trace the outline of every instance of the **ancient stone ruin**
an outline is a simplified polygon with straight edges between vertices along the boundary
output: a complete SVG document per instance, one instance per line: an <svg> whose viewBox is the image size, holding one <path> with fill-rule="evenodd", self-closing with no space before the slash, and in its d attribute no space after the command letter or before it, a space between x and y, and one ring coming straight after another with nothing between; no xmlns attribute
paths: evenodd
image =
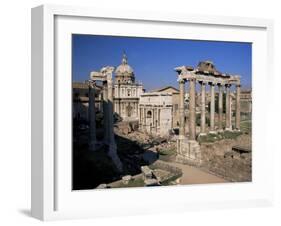
<svg viewBox="0 0 281 226"><path fill-rule="evenodd" d="M89 100L89 107L90 135L90 149L94 151L96 148L96 136L95 113L95 104L94 102L95 98L94 93L94 89L93 85L94 85L96 81L101 81L103 84L103 96L104 130L104 142L108 147L108 153L111 158L119 171L122 171L122 163L119 158L117 154L117 148L114 135L113 108L113 85L112 74L114 67L107 66L101 69L100 72L91 72L90 77L89 87L90 91Z"/></svg>
<svg viewBox="0 0 281 226"><path fill-rule="evenodd" d="M216 133L219 131L228 130L232 130L231 107L231 102L230 87L235 84L236 88L236 111L235 130L240 130L240 76L234 75L223 74L217 71L213 63L209 61L204 62L200 62L197 68L195 68L188 66L183 66L175 68L175 70L178 74L178 78L180 94L180 100L179 107L180 115L179 136L177 145L178 159L180 161L189 161L193 164L200 165L202 161L200 146L196 140L196 111L195 107L196 89L196 81L201 85L201 109L200 132L200 136L206 135L206 105L205 103L206 85L210 86L211 95L210 112L210 133ZM185 112L184 106L185 86L185 82L189 82L189 119L188 123L189 127L189 137L186 136L185 129L185 124L186 124L184 112ZM219 91L219 98L218 102L219 108L218 127L217 131L215 128L215 86L217 86ZM226 111L225 128L222 127L223 117L223 88L225 88L226 94Z"/></svg>

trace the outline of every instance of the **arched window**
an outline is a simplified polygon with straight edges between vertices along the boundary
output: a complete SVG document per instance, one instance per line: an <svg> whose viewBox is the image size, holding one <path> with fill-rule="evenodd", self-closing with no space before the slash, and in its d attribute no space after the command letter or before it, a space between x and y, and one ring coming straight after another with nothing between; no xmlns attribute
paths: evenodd
<svg viewBox="0 0 281 226"><path fill-rule="evenodd" d="M153 112L149 111L147 112L147 116L145 117L150 118L152 117L152 113Z"/></svg>

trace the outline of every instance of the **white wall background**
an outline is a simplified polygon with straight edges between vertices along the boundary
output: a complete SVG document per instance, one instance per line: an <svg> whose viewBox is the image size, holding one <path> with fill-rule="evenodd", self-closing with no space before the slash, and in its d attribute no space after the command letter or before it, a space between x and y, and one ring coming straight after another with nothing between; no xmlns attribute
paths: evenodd
<svg viewBox="0 0 281 226"><path fill-rule="evenodd" d="M1 98L0 113L0 139L1 143L0 154L0 225L35 225L43 223L29 216L30 200L30 111L31 104L30 99L30 8L45 3L67 4L93 7L97 6L105 8L110 7L118 9L150 10L172 12L214 15L225 15L251 17L271 18L275 20L275 54L275 83L271 85L275 90L275 104L270 111L272 116L269 120L269 125L272 130L272 146L275 150L275 173L267 176L275 177L276 202L274 207L264 208L227 210L201 211L173 214L124 217L101 219L52 222L47 224L61 225L170 225L281 225L281 199L280 193L281 189L281 155L278 146L281 110L279 84L281 85L278 64L281 60L280 50L281 34L281 16L278 1L270 0L253 1L237 0L233 1L217 0L201 0L197 1L179 0L161 1L153 0L82 0L78 1L72 0L41 1L29 0L9 0L1 2L0 15L1 30L0 41L0 66L1 70L0 89Z"/></svg>

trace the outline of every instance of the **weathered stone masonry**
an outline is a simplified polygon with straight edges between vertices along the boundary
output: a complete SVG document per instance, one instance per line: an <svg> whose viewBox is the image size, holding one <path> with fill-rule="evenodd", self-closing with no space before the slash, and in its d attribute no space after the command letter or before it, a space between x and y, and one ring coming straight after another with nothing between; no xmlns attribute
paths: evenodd
<svg viewBox="0 0 281 226"><path fill-rule="evenodd" d="M117 154L117 148L114 135L114 129L113 131L114 126L113 117L113 83L112 74L114 67L107 66L101 69L100 72L91 72L90 77L90 84L98 81L102 82L103 86L103 94L104 124L104 142L108 147L108 154L115 164L118 170L122 172L122 163L119 158ZM92 142L96 141L96 132L95 123L91 122L94 121L93 117L95 112L94 101L89 101L89 112L91 116L90 125L90 143L90 147L93 152L96 148L96 145ZM90 86L91 93L94 87Z"/></svg>
<svg viewBox="0 0 281 226"><path fill-rule="evenodd" d="M212 62L206 61L208 62L200 62L197 68L195 70L193 67L183 66L175 68L175 70L178 74L178 78L180 93L180 120L179 136L177 144L178 160L186 160L196 164L201 164L201 156L200 147L196 140L196 111L195 107L196 87L196 81L201 85L201 116L200 135L206 135L206 124L205 87L208 83L210 87L211 98L210 109L210 126L209 133L216 133L217 129L221 132L223 130L222 126L223 116L223 92L222 88L225 87L226 93L226 115L225 130L232 130L231 103L230 87L235 84L236 88L236 109L235 130L240 130L240 76L222 74L216 70ZM185 91L185 83L189 81L189 137L186 136L185 131L184 99ZM219 92L219 108L218 127L216 130L215 125L215 88L217 85Z"/></svg>

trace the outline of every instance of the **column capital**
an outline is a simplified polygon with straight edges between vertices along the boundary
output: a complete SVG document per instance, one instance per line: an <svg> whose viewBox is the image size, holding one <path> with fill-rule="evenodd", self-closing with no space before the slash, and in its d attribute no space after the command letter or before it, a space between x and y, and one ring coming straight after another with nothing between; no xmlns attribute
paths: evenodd
<svg viewBox="0 0 281 226"><path fill-rule="evenodd" d="M199 84L204 85L208 84L207 83L206 81L201 81L203 80L199 81L198 80Z"/></svg>
<svg viewBox="0 0 281 226"><path fill-rule="evenodd" d="M93 80L88 80L87 83L89 87L90 88L94 88L96 86L96 82Z"/></svg>
<svg viewBox="0 0 281 226"><path fill-rule="evenodd" d="M225 84L225 87L229 88L230 86L231 88L231 84Z"/></svg>
<svg viewBox="0 0 281 226"><path fill-rule="evenodd" d="M191 82L196 81L196 78L189 78L188 80Z"/></svg>
<svg viewBox="0 0 281 226"><path fill-rule="evenodd" d="M212 81L213 82L209 82L207 83L211 86L213 86L217 85L217 83Z"/></svg>
<svg viewBox="0 0 281 226"><path fill-rule="evenodd" d="M236 84L236 87L241 87L241 84Z"/></svg>
<svg viewBox="0 0 281 226"><path fill-rule="evenodd" d="M180 79L177 81L181 84L185 84L186 80L185 82L185 79Z"/></svg>

